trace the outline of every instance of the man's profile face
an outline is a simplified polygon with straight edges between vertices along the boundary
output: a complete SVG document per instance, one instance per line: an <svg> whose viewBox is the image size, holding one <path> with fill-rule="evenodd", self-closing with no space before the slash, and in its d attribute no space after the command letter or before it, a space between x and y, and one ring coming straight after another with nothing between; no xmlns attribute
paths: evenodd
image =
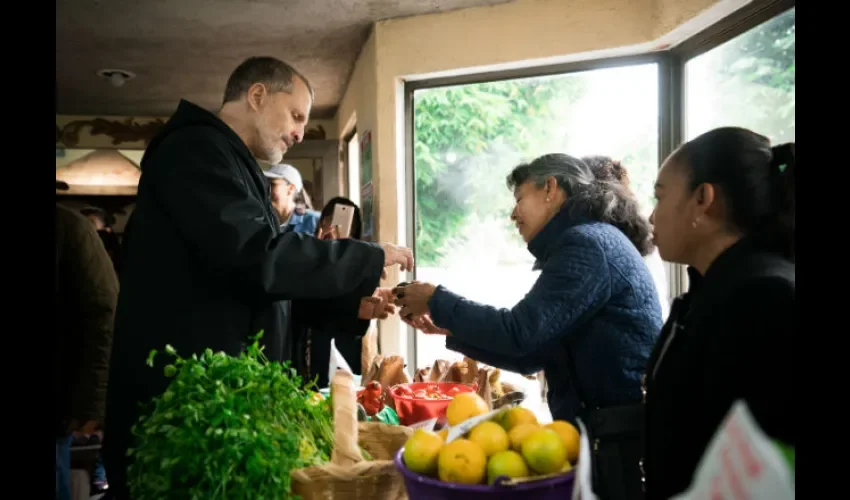
<svg viewBox="0 0 850 500"><path fill-rule="evenodd" d="M295 186L283 179L273 179L271 182L271 196L272 206L280 212L282 207L290 206L294 202L295 190Z"/></svg>
<svg viewBox="0 0 850 500"><path fill-rule="evenodd" d="M306 83L296 76L293 81L293 89L291 93L282 91L269 93L263 84L254 84L262 87L257 94L249 90L249 100L253 100L251 107L256 110L255 124L257 133L257 139L252 152L257 159L273 164L277 164L281 162L285 153L294 145L302 141L312 104L312 98Z"/></svg>

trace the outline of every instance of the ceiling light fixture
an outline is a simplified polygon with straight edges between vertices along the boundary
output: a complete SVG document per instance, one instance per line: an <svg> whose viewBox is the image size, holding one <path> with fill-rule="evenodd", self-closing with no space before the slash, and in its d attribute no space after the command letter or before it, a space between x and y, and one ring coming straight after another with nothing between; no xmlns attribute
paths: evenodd
<svg viewBox="0 0 850 500"><path fill-rule="evenodd" d="M121 69L102 69L97 72L98 76L108 79L113 86L117 88L123 86L125 82L136 77L135 73Z"/></svg>

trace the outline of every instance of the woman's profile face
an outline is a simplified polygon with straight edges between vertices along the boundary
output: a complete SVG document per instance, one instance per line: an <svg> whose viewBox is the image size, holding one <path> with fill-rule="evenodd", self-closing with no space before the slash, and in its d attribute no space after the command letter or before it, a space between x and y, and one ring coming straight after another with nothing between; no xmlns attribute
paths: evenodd
<svg viewBox="0 0 850 500"><path fill-rule="evenodd" d="M547 186L539 187L532 182L526 182L517 187L514 191L514 195L516 203L511 217L524 241L528 243L537 235L551 218L554 213L552 209L553 196L549 195L551 200L547 201Z"/></svg>
<svg viewBox="0 0 850 500"><path fill-rule="evenodd" d="M667 262L687 263L687 256L694 244L695 231L693 225L698 216L695 198L688 185L687 170L676 160L675 155L671 155L663 164L658 175L655 188L656 205L650 217L650 222L653 226L653 242L657 247L661 258Z"/></svg>

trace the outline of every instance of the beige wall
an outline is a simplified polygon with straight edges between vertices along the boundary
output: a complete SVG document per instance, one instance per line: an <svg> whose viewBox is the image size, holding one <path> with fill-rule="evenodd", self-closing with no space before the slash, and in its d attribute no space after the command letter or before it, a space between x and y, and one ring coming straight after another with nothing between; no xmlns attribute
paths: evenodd
<svg viewBox="0 0 850 500"><path fill-rule="evenodd" d="M356 121L358 131L372 130L377 240L405 243L403 96L403 81L439 76L447 76L651 52L679 42L747 4L748 0L518 0L508 4L378 22L360 56L336 117L338 134L342 135ZM407 353L406 338L397 317L380 323L383 352ZM386 284L393 284L406 277L390 274Z"/></svg>

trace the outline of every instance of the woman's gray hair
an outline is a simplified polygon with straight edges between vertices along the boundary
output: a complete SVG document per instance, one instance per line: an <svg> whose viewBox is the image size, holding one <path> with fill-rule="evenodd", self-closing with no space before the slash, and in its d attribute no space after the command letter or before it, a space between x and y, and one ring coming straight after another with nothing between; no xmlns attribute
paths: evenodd
<svg viewBox="0 0 850 500"><path fill-rule="evenodd" d="M548 178L553 177L559 186L567 195L567 201L561 209L571 218L577 220L584 219L608 223L620 229L636 247L642 256L648 255L654 248L651 239L651 227L647 219L641 215L639 204L633 193L620 183L597 178L589 166L582 160L565 154L555 153L541 156L529 163L517 165L507 178L508 188L513 190L522 185L530 182L539 188L544 186Z"/></svg>
<svg viewBox="0 0 850 500"><path fill-rule="evenodd" d="M532 182L538 187L543 187L549 177L554 177L558 185L570 196L580 192L593 184L595 178L588 165L581 160L565 154L555 153L541 156L529 163L519 165L508 175L507 182L508 188L512 190L519 186L528 182Z"/></svg>

